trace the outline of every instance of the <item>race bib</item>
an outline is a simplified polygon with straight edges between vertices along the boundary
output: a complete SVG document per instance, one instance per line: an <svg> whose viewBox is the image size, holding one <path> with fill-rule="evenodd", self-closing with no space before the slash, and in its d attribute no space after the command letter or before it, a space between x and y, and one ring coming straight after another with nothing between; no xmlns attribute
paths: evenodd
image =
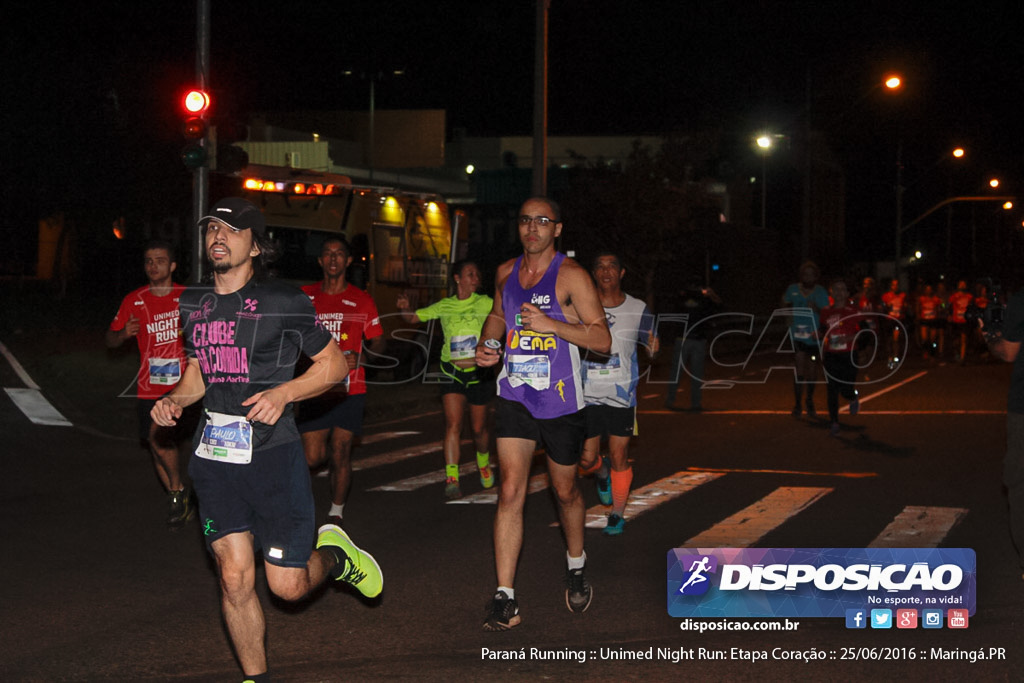
<svg viewBox="0 0 1024 683"><path fill-rule="evenodd" d="M478 341L477 335L462 335L460 336L452 336L449 345L449 351L451 360L462 360L471 358L475 358L476 348Z"/></svg>
<svg viewBox="0 0 1024 683"><path fill-rule="evenodd" d="M512 355L508 357L506 376L512 388L525 384L537 390L545 390L549 388L551 371L550 360L547 356Z"/></svg>
<svg viewBox="0 0 1024 683"><path fill-rule="evenodd" d="M797 340L802 341L811 340L813 337L813 331L810 325L797 325L793 331L793 337Z"/></svg>
<svg viewBox="0 0 1024 683"><path fill-rule="evenodd" d="M587 381L602 380L608 380L617 382L619 378L623 375L624 368L622 367L621 360L618 354L613 354L610 358L604 361L600 362L589 360L585 362L587 377Z"/></svg>
<svg viewBox="0 0 1024 683"><path fill-rule="evenodd" d="M174 385L179 382L181 375L181 364L179 359L173 358L150 358L148 362L149 370L149 383L152 385L161 385L165 386Z"/></svg>
<svg viewBox="0 0 1024 683"><path fill-rule="evenodd" d="M236 464L250 464L252 456L252 425L245 418L206 410L207 421L203 431L200 443L195 452L197 456L205 459Z"/></svg>

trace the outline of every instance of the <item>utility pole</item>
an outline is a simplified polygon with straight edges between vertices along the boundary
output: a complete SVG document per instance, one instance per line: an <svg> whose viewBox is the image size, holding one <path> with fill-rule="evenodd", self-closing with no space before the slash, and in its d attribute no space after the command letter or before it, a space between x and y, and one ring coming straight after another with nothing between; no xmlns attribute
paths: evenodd
<svg viewBox="0 0 1024 683"><path fill-rule="evenodd" d="M551 0L536 0L534 109L532 183L532 196L547 196L547 74L548 12Z"/></svg>
<svg viewBox="0 0 1024 683"><path fill-rule="evenodd" d="M205 215L208 203L209 185L209 165L204 163L193 171L193 282L198 284L202 279L205 254L203 234L197 222ZM210 0L197 0L196 82L199 89L208 93L210 40ZM209 147L209 134L201 143Z"/></svg>

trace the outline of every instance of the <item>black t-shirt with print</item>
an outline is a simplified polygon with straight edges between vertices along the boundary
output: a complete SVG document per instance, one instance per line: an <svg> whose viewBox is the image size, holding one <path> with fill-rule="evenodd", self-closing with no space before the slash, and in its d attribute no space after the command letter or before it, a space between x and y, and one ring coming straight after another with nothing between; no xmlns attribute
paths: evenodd
<svg viewBox="0 0 1024 683"><path fill-rule="evenodd" d="M231 294L219 295L209 286L190 286L180 297L181 326L186 356L198 361L205 385L204 410L244 417L251 408L242 405L243 401L255 394L273 388L293 378L297 361L301 352L313 357L334 341L318 320L308 297L298 289L280 282L257 282L252 278L244 287ZM254 424L253 444L256 451L299 439L290 404L275 425ZM206 421L201 421L193 444L197 446Z"/></svg>

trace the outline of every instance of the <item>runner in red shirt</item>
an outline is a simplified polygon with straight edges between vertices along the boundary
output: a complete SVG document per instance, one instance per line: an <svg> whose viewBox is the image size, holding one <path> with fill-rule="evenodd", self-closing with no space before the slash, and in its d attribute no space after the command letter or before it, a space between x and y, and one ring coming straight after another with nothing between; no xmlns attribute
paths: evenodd
<svg viewBox="0 0 1024 683"><path fill-rule="evenodd" d="M936 351L940 321L940 310L942 302L940 298L936 296L931 285L925 285L923 292L916 299L916 318L918 325L918 338L922 351L922 357L926 359Z"/></svg>
<svg viewBox="0 0 1024 683"><path fill-rule="evenodd" d="M890 370L895 368L900 362L907 343L905 338L906 302L906 293L900 291L899 282L895 278L891 281L889 290L882 295L883 309L889 317L889 323L887 336L890 344L888 366Z"/></svg>
<svg viewBox="0 0 1024 683"><path fill-rule="evenodd" d="M179 323L178 301L184 287L171 281L176 265L171 244L161 241L151 241L144 250L144 267L149 284L134 291L125 297L105 336L106 346L116 348L132 337L136 338L141 360L137 381L137 400L140 441L146 444L152 455L157 474L169 497L167 524L174 529L181 526L195 513L191 495L183 480L178 443L191 433L194 423L184 425L182 420L177 427L160 427L151 420L150 412L155 402L177 384L182 374L184 356Z"/></svg>
<svg viewBox="0 0 1024 683"><path fill-rule="evenodd" d="M830 423L830 434L838 437L840 430L838 415L840 394L849 401L849 413L855 416L859 410L859 397L855 386L858 368L855 363L856 340L865 318L850 299L847 286L843 280L837 280L832 283L830 290L833 301L832 305L820 311L821 329L824 336L823 355L827 386L827 401Z"/></svg>
<svg viewBox="0 0 1024 683"><path fill-rule="evenodd" d="M962 366L965 362L969 331L965 315L967 310L974 298L968 290L966 280L959 280L956 291L949 296L949 320L951 333L958 342L956 360Z"/></svg>
<svg viewBox="0 0 1024 683"><path fill-rule="evenodd" d="M322 324L332 335L345 355L351 370L344 382L321 396L302 402L299 406L297 421L308 465L317 468L330 458L332 501L327 522L341 526L343 510L351 480L351 451L354 438L361 434L366 395L365 370L360 361L364 338L370 342L369 349L374 352L383 351L383 332L375 303L366 292L347 282L346 271L352 260L350 247L343 237L333 235L324 241L318 261L324 273L323 281L301 288L309 297Z"/></svg>

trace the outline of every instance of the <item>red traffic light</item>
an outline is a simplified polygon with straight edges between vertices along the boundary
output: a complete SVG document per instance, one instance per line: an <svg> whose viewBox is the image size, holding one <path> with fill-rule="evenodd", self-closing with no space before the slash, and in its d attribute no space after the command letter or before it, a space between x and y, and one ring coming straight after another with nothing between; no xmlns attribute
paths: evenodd
<svg viewBox="0 0 1024 683"><path fill-rule="evenodd" d="M183 104L186 111L193 115L200 116L205 114L210 105L210 99L208 93L202 90L196 89L192 89L184 96Z"/></svg>
<svg viewBox="0 0 1024 683"><path fill-rule="evenodd" d="M186 119L184 126L184 133L186 138L194 140L203 138L205 136L207 127L205 121L201 118L197 116Z"/></svg>

